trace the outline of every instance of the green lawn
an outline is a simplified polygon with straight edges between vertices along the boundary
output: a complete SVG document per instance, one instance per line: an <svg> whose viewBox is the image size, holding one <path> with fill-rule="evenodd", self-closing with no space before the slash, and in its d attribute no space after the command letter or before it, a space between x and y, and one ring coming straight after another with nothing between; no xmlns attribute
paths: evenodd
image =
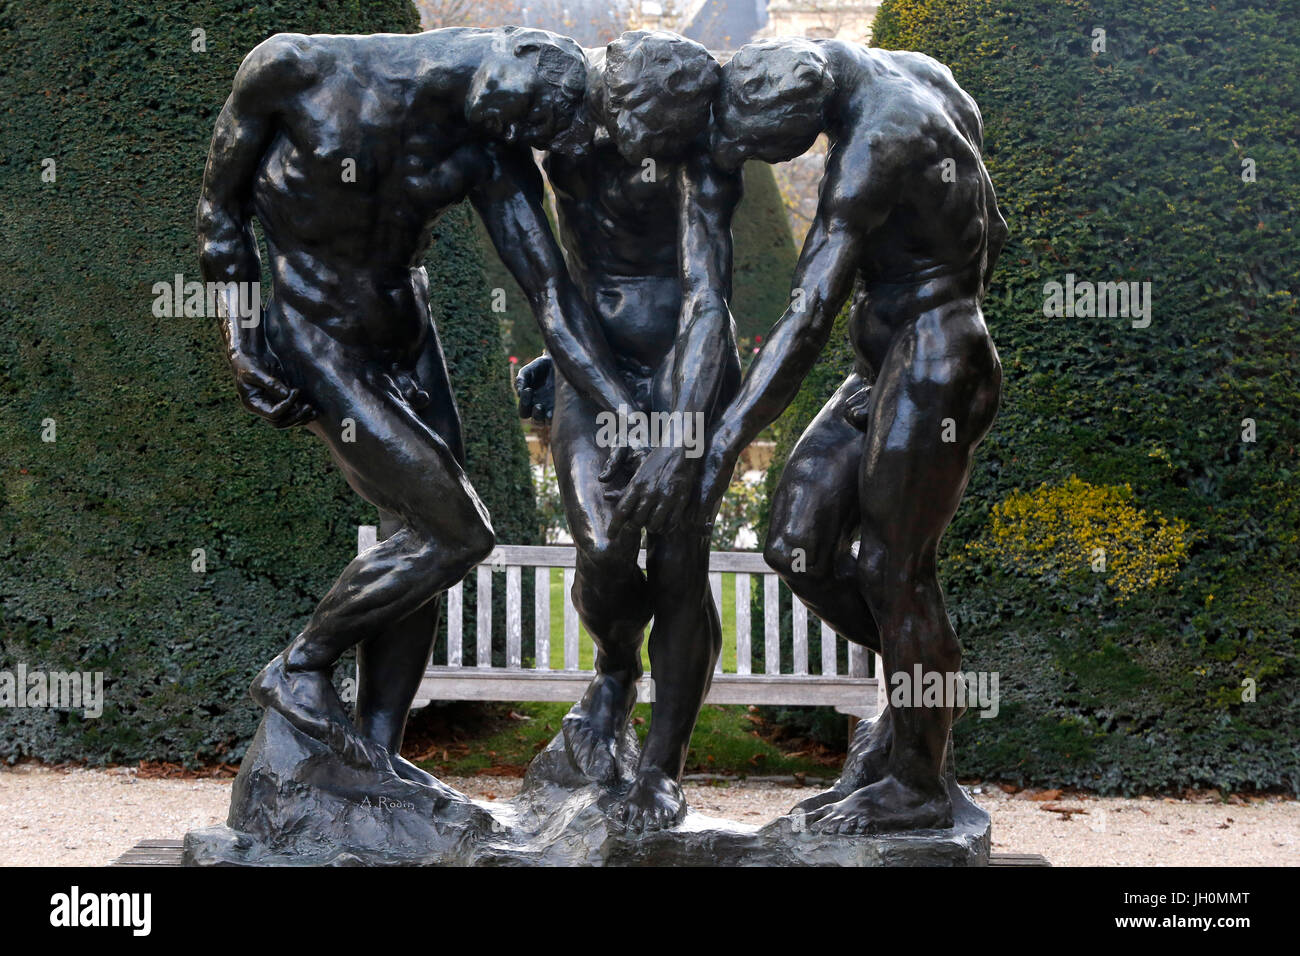
<svg viewBox="0 0 1300 956"><path fill-rule="evenodd" d="M746 706L704 705L696 726L687 763L687 772L712 772L737 775L800 774L824 778L836 776L844 755L815 751L785 752L755 732L758 725ZM460 741L466 754L449 753L446 759L421 760L421 765L436 775L472 775L494 770L520 773L536 753L559 732L561 720L571 705L564 703L521 703L509 705L509 710L525 720L509 719L499 728L476 739ZM633 717L642 740L649 727L650 705L637 704Z"/></svg>
<svg viewBox="0 0 1300 956"><path fill-rule="evenodd" d="M550 609L551 623L550 666L554 669L564 669L563 622L564 590L562 569L552 568L550 572ZM732 673L736 672L736 641L734 608L736 587L734 574L722 574L722 592L723 668L725 672ZM594 668L594 645L585 627L579 620L579 669L588 670ZM642 665L649 671L648 647L642 644Z"/></svg>
<svg viewBox="0 0 1300 956"><path fill-rule="evenodd" d="M804 774L823 778L835 776L844 756L816 748L800 751L792 745L783 750L755 732L760 723L747 706L704 705L695 729L686 772L715 772L721 774ZM521 718L496 721L494 728L471 739L462 739L422 765L437 775L470 775L484 772L521 773L533 756L559 732L562 718L571 705L567 703L513 703L503 709ZM564 668L564 596L563 569L550 569L550 667L557 670ZM727 672L736 672L735 574L722 574L723 669ZM579 621L579 669L590 670L594 667L594 645L587 631ZM633 716L642 739L649 728L650 704L637 704ZM648 648L642 644L642 665L649 671Z"/></svg>

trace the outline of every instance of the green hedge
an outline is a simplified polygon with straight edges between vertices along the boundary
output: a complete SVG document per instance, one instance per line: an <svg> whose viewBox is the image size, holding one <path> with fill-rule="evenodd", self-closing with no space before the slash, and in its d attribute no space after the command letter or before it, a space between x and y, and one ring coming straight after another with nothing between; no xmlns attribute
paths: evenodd
<svg viewBox="0 0 1300 956"><path fill-rule="evenodd" d="M798 254L777 184L770 167L760 162L749 162L744 167L744 195L733 219L733 292L731 308L736 324L738 338L751 340L766 333L772 324L787 308L790 300L789 277L794 269Z"/></svg>
<svg viewBox="0 0 1300 956"><path fill-rule="evenodd" d="M1003 405L941 554L944 587L969 668L1000 672L1002 704L997 720L965 719L955 730L959 771L965 774L1119 791L1192 786L1299 789L1300 484L1297 480L1300 253L1295 227L1300 195L1300 4L1290 0L1264 8L1238 0L1191 6L1169 0L1002 3L989 0L885 0L873 28L876 45L925 52L946 63L984 112L986 159L1012 232L985 308L1005 369ZM1045 285L1069 274L1086 281L1152 281L1151 325L1137 330L1128 318L1051 318L1044 316ZM1164 554L1178 573L1126 593L1123 574L1151 556L1125 540L1161 541L1157 517L1186 524L1186 555ZM1082 542L1091 533L1125 563L1094 575ZM787 421L806 420L835 379L813 379ZM1073 549L1046 538L1047 527L1071 530ZM1242 441L1246 418L1255 421L1256 442ZM1256 182L1243 181L1245 159L1255 161ZM1256 700L1243 700L1243 681L1255 681Z"/></svg>
<svg viewBox="0 0 1300 956"><path fill-rule="evenodd" d="M243 54L276 31L356 33L417 30L419 20L408 0L267 2L215 0L177 4L52 0L38 5L6 3L0 14L0 313L0 447L5 448L0 513L0 666L105 672L106 708L98 721L49 710L0 709L0 756L101 761L238 759L258 717L244 691L259 666L289 641L355 549L355 526L375 515L338 477L320 443L303 431L277 432L239 407L212 320L153 318L151 285L177 274L198 278L194 210L212 127ZM443 217L428 262L439 323L465 421L471 478L490 508L500 541L534 542L538 532L522 439L513 411L499 328L492 319L467 212L460 208ZM42 158L57 161L57 181L41 183ZM193 573L191 552L206 549L207 572ZM193 29L205 30L206 53L191 51ZM42 421L56 420L56 442L41 441Z"/></svg>

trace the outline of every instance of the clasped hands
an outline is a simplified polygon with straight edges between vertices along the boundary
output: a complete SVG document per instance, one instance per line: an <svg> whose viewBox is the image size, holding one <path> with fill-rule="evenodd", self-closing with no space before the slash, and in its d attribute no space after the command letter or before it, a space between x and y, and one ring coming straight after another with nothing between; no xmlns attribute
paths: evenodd
<svg viewBox="0 0 1300 956"><path fill-rule="evenodd" d="M630 441L614 445L598 479L606 485L605 497L618 502L608 530L615 538L626 529L644 529L651 534L663 533L683 524L699 524L702 531L708 526L721 495L717 487L724 455L711 443L704 456L691 457L681 445L651 445ZM515 385L519 400L519 415L540 424L549 423L553 417L555 396L553 363L549 356L544 355L524 366L516 377Z"/></svg>

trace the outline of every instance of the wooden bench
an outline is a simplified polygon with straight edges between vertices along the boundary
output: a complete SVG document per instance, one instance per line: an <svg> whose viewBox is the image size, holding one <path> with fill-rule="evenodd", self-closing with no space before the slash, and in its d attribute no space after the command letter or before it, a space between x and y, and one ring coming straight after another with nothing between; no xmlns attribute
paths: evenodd
<svg viewBox="0 0 1300 956"><path fill-rule="evenodd" d="M594 673L580 668L580 621L571 599L577 551L573 547L501 545L474 570L476 589L474 664L464 665L464 605L463 582L446 592L447 633L445 662L430 660L414 704L419 707L436 700L517 701L578 701ZM779 599L785 586L757 552L711 552L709 578L714 601L724 622L735 623L735 670L725 671L720 657L706 702L717 704L816 705L866 719L880 712L879 657L847 641L847 673L838 673L839 646L843 639L812 615L797 597L791 597L793 660L788 672L781 671ZM563 667L551 667L551 571L563 569ZM762 579L764 662L762 673L754 673L751 649L751 595L755 575ZM534 576L534 658L532 667L523 666L522 585L525 568ZM505 666L492 666L493 594L497 579L505 580ZM820 624L821 654L815 670L809 666L809 618ZM358 530L358 553L376 544L377 529L367 525ZM735 575L734 608L723 608L723 574ZM652 675L647 674L638 684L638 701L653 700ZM644 569L645 551L638 558Z"/></svg>

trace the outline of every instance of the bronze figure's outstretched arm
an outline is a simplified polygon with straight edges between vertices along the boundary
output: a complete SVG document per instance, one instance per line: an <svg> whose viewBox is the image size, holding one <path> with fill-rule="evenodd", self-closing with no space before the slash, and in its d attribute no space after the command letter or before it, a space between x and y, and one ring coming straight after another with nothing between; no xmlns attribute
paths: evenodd
<svg viewBox="0 0 1300 956"><path fill-rule="evenodd" d="M608 411L617 412L620 404L628 408L638 407L632 393L617 374L614 357L603 334L569 276L567 267L542 208L542 176L528 153L488 147L493 169L488 179L470 194L500 257L528 297L553 362L575 388Z"/></svg>

